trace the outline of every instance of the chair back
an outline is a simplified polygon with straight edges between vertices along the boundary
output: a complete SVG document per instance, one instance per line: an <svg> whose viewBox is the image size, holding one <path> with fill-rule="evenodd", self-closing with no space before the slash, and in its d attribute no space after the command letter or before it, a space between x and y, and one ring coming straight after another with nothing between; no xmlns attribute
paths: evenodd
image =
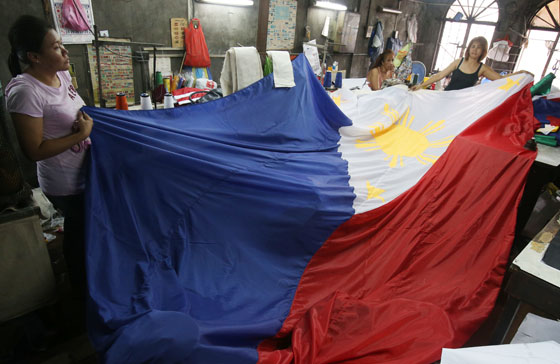
<svg viewBox="0 0 560 364"><path fill-rule="evenodd" d="M418 83L422 83L426 74L426 68L425 66L422 62L418 61L412 61L412 73L414 74L418 74Z"/></svg>

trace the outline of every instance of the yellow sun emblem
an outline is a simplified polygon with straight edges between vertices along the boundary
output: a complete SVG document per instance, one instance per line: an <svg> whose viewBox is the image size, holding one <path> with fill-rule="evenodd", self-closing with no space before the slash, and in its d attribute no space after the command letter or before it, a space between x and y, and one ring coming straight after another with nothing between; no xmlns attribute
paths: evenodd
<svg viewBox="0 0 560 364"><path fill-rule="evenodd" d="M388 104L385 105L383 114L387 116L392 120L392 124L386 129L380 122L370 126L370 132L373 137L373 141L368 141L356 140L356 148L365 148L369 151L376 150L382 150L387 156L385 160L391 159L389 166L393 169L399 161L400 166L404 166L403 161L403 157L411 157L415 158L422 164L434 163L439 157L435 155L425 154L427 148L432 148L443 147L449 145L455 136L451 136L432 142L428 140L427 136L443 129L444 120L440 120L436 122L431 121L419 131L413 130L410 128L414 119L414 115L409 118L409 107L403 115L399 115L398 111L390 108Z"/></svg>

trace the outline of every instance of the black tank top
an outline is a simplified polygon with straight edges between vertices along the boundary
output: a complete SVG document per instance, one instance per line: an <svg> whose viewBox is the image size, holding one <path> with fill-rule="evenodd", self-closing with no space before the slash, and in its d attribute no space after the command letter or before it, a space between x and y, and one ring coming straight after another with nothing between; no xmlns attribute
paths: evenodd
<svg viewBox="0 0 560 364"><path fill-rule="evenodd" d="M482 63L480 63L478 68L474 73L468 74L463 72L459 69L464 59L463 57L455 71L453 71L450 83L449 83L445 89L445 91L458 90L473 86L475 85L479 78L478 73L481 67L482 67Z"/></svg>

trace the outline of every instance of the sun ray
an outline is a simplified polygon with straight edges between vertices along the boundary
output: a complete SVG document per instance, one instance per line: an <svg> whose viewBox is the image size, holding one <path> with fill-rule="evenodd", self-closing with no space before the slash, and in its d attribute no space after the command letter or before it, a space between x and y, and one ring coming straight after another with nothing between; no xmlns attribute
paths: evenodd
<svg viewBox="0 0 560 364"><path fill-rule="evenodd" d="M427 128L423 128L426 129L422 132L421 133L427 136L432 134L443 129L444 128L443 123L444 125L444 120L440 120L431 126L432 127Z"/></svg>
<svg viewBox="0 0 560 364"><path fill-rule="evenodd" d="M392 157L391 161L389 165L392 169L393 168L397 165L398 158L398 155L392 155Z"/></svg>
<svg viewBox="0 0 560 364"><path fill-rule="evenodd" d="M399 119L398 120L398 125L403 125L406 129L407 125L406 126L409 113L409 109L408 107L405 113L406 114L401 115Z"/></svg>
<svg viewBox="0 0 560 364"><path fill-rule="evenodd" d="M428 163L421 159L420 156L416 156L415 159L419 161L418 162L422 164L423 165L427 165Z"/></svg>
<svg viewBox="0 0 560 364"><path fill-rule="evenodd" d="M417 158L418 160L422 160L424 161L432 164L436 162L438 158L438 156L428 155L424 154L420 154ZM424 164L426 164L425 162Z"/></svg>
<svg viewBox="0 0 560 364"><path fill-rule="evenodd" d="M429 143L429 147L431 147L435 148L447 146L453 141L454 137L448 137L432 142Z"/></svg>
<svg viewBox="0 0 560 364"><path fill-rule="evenodd" d="M433 121L429 121L420 131L419 129L419 133L424 134L424 132L435 122Z"/></svg>
<svg viewBox="0 0 560 364"><path fill-rule="evenodd" d="M387 116L391 119L392 123L394 123L398 116L399 115L394 115L396 114L395 110L390 108L389 105L390 104L385 104L383 114Z"/></svg>

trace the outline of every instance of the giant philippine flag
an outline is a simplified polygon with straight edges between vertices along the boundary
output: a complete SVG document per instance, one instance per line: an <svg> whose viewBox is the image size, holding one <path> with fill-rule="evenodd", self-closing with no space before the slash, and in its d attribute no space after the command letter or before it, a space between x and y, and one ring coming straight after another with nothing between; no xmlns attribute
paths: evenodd
<svg viewBox="0 0 560 364"><path fill-rule="evenodd" d="M498 294L514 232L516 208L535 153L522 148L532 135L533 119L528 76L522 75L459 91L413 93L398 87L356 96L342 91L331 99L318 83L303 56L293 62L296 86L289 89L274 89L272 74L233 95L209 103L170 110L124 111L85 108L94 119L87 199L87 268L90 297L88 319L89 335L105 363L159 362L164 363L431 363L440 357L442 347L460 347L487 317Z"/></svg>

